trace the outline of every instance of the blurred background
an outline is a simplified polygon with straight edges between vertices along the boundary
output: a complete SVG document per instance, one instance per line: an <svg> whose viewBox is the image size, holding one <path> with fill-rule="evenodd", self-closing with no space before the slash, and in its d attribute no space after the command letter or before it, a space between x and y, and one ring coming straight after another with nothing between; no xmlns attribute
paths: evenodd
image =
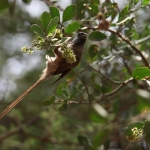
<svg viewBox="0 0 150 150"><path fill-rule="evenodd" d="M59 95L63 90L68 88L72 89L76 86L81 92L86 93L84 96L90 100L94 99L102 93L109 92L117 87L116 84L112 83L98 73L89 68L86 71L87 65L100 59L99 60L103 67L104 73L113 79L121 81L125 80L131 76L122 62L126 62L131 69L141 65L140 58L135 56L129 48L121 41L119 47L117 44L117 36L110 36L110 40L103 43L101 43L104 49L96 57L92 58L89 53L89 43L87 41L85 49L80 65L70 72L69 75L57 83L53 85L52 84L58 76L50 78L41 84L33 91L5 117L0 122L0 150L48 150L52 149L57 150L90 150L91 141L98 131L105 130L108 123L102 118L102 124L92 122L89 116L91 109L91 105L69 105L68 110L58 104L47 107L42 104L43 100L49 99L53 95ZM61 0L57 1L43 0L0 0L0 111L4 110L9 104L19 96L34 83L37 81L45 66L45 56L47 52L43 50L35 50L33 54L31 55L22 52L21 49L24 46L31 46L32 41L36 38L36 35L31 33L30 28L31 24L39 24L39 18L44 11L49 11L49 6L55 6L62 12L69 4L76 4L80 2L80 0ZM128 149L143 149L143 145L138 143L137 145L129 144L122 134L122 129L121 127L126 120L140 113L140 104L142 98L137 96L136 89L132 88L136 85L139 88L147 89L146 85L140 82L140 84L130 84L125 88L115 97L109 97L106 101L102 101L101 104L108 112L111 119L111 126L113 123L113 129L106 143L107 147L114 147L110 150L121 150L121 147ZM134 26L139 35L135 34L135 40L145 37L149 32L142 33L146 29L142 26L149 24L149 8L145 8L145 10L134 14L134 16L137 16L137 21ZM112 50L108 45L111 44L112 40L123 52L126 47L127 53L122 58L122 53L118 52L113 46ZM123 1L117 0L112 2L118 2L118 7L121 11L129 1ZM109 56L110 59L114 56L114 58L107 63L107 59L100 61L101 55ZM87 2L92 4L97 2L101 4L105 0L88 0ZM108 132L104 132L101 138L102 142ZM79 101L78 97L74 97L75 101ZM146 58L149 58L149 52L147 52ZM146 42L145 46L148 46L150 42ZM73 81L68 85L68 80ZM88 87L91 94L88 93ZM141 103L145 106L147 103ZM104 149L102 146L99 150ZM146 31L150 31L148 27ZM115 53L111 52L115 49ZM84 97L79 98L84 99Z"/></svg>

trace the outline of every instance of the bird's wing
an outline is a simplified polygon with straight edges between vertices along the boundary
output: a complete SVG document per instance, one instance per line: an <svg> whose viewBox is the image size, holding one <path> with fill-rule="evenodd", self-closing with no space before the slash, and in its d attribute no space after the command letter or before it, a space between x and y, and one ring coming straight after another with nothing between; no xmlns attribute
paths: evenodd
<svg viewBox="0 0 150 150"><path fill-rule="evenodd" d="M55 73L53 74L56 75L61 74L59 78L53 83L55 83L68 74L72 69L78 65L80 60L79 61L78 57L76 57L77 61L72 64L67 63L65 59L64 58L60 65L57 69Z"/></svg>
<svg viewBox="0 0 150 150"><path fill-rule="evenodd" d="M67 70L60 75L58 79L54 82L53 81L53 85L55 83L68 74L71 70L72 69L69 69Z"/></svg>

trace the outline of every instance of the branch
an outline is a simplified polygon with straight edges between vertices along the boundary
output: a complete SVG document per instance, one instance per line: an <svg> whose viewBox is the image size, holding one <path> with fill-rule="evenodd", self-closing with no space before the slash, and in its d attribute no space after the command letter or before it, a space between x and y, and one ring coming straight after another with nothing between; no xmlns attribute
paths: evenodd
<svg viewBox="0 0 150 150"><path fill-rule="evenodd" d="M91 66L89 64L89 67L93 69L93 70L97 72L102 76L114 84L120 84L124 82L116 81L103 74L99 71L95 69Z"/></svg>
<svg viewBox="0 0 150 150"><path fill-rule="evenodd" d="M48 7L51 6L55 5L49 0L40 0L44 2L45 2ZM60 6L57 6L57 9L58 7L61 11L65 10Z"/></svg>
<svg viewBox="0 0 150 150"><path fill-rule="evenodd" d="M150 3L148 3L148 4L140 7L134 10L135 9L130 9L131 14L132 13L139 10L139 9L144 8L148 6L150 6Z"/></svg>
<svg viewBox="0 0 150 150"><path fill-rule="evenodd" d="M139 49L130 42L128 38L116 31L111 29L109 29L107 30L113 34L115 34L128 44L130 45L133 50L135 50L136 53L140 55L143 61L143 62L145 65L145 67L146 65L149 69L150 67L148 62Z"/></svg>
<svg viewBox="0 0 150 150"><path fill-rule="evenodd" d="M113 95L114 95L119 91L126 85L134 80L132 77L128 79L121 83L117 88L110 92L105 94L100 95L97 99L98 100L88 102L82 101L76 102L78 101L68 101L68 104L92 104L97 103L102 100L104 100L109 97ZM62 99L58 100L57 100L55 104L62 103L64 103L64 100L60 100Z"/></svg>
<svg viewBox="0 0 150 150"><path fill-rule="evenodd" d="M98 102L107 98L115 94L119 91L126 85L135 79L131 78L133 77L129 78L129 79L125 81L117 87L117 88L110 92L102 95L100 96L99 96L98 100L97 100L91 103L98 103Z"/></svg>

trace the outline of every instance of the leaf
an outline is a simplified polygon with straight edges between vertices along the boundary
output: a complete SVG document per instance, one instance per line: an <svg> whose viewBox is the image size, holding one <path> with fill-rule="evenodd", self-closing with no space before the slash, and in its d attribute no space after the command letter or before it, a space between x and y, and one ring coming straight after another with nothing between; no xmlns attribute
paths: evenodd
<svg viewBox="0 0 150 150"><path fill-rule="evenodd" d="M64 97L68 97L68 93L67 90L63 89L62 88L61 93L62 93Z"/></svg>
<svg viewBox="0 0 150 150"><path fill-rule="evenodd" d="M148 110L149 108L150 110L150 100L149 102L150 97L150 93L148 91L144 90L140 90L142 89L138 90L137 89L137 94L141 97L138 97L137 105L136 108L139 112L143 112Z"/></svg>
<svg viewBox="0 0 150 150"><path fill-rule="evenodd" d="M47 35L53 32L57 27L59 19L60 18L56 17L52 19L49 23L47 27L47 33L46 31Z"/></svg>
<svg viewBox="0 0 150 150"><path fill-rule="evenodd" d="M110 131L107 129L103 129L102 131L97 134L94 138L92 142L94 147L95 148L96 148L103 144L109 135Z"/></svg>
<svg viewBox="0 0 150 150"><path fill-rule="evenodd" d="M98 47L96 44L94 44L90 46L88 50L89 52L90 57L93 58L95 56L96 56L97 53L99 48Z"/></svg>
<svg viewBox="0 0 150 150"><path fill-rule="evenodd" d="M45 11L46 12L43 12L41 16L40 21L42 25L46 32L46 30L48 25L51 19L50 13L49 13Z"/></svg>
<svg viewBox="0 0 150 150"><path fill-rule="evenodd" d="M32 0L22 0L25 4L29 4L31 1Z"/></svg>
<svg viewBox="0 0 150 150"><path fill-rule="evenodd" d="M63 85L61 84L57 87L56 94L59 96L62 94L61 91L63 87Z"/></svg>
<svg viewBox="0 0 150 150"><path fill-rule="evenodd" d="M79 135L77 136L78 142L82 145L88 145L88 143L89 143L87 138L85 136Z"/></svg>
<svg viewBox="0 0 150 150"><path fill-rule="evenodd" d="M30 28L30 30L34 33L38 34L40 36L44 36L44 33L42 29L39 25L35 24L33 24Z"/></svg>
<svg viewBox="0 0 150 150"><path fill-rule="evenodd" d="M150 69L147 67L140 67L136 69L132 72L132 77L136 79L141 80L145 79L150 78Z"/></svg>
<svg viewBox="0 0 150 150"><path fill-rule="evenodd" d="M77 5L77 18L79 19L83 18L85 13L85 9L86 9L84 5L86 2L87 1L84 0L80 1Z"/></svg>
<svg viewBox="0 0 150 150"><path fill-rule="evenodd" d="M76 5L73 4L73 5L68 6L64 11L63 13L62 20L64 22L71 20L76 14Z"/></svg>
<svg viewBox="0 0 150 150"><path fill-rule="evenodd" d="M65 31L68 35L69 34L76 31L80 28L80 24L76 21L73 22L66 27Z"/></svg>
<svg viewBox="0 0 150 150"><path fill-rule="evenodd" d="M58 17L60 20L60 16L58 8L56 7L51 6L50 8L49 6L50 12L50 14L52 18Z"/></svg>
<svg viewBox="0 0 150 150"><path fill-rule="evenodd" d="M9 0L0 0L0 11L2 11L8 8L9 6Z"/></svg>
<svg viewBox="0 0 150 150"><path fill-rule="evenodd" d="M142 5L148 5L149 4L149 0L142 0Z"/></svg>
<svg viewBox="0 0 150 150"><path fill-rule="evenodd" d="M96 150L94 149L93 148L93 147L90 141L91 140L87 140L89 139L84 136L80 135L78 135L77 138L80 145L82 145L83 149L84 150Z"/></svg>
<svg viewBox="0 0 150 150"><path fill-rule="evenodd" d="M103 107L98 104L94 104L93 106L94 110L93 108L90 113L90 118L93 122L102 123L107 123L108 121L108 116L107 112Z"/></svg>
<svg viewBox="0 0 150 150"><path fill-rule="evenodd" d="M119 14L119 17L118 22L122 21L123 19L127 19L126 18L130 12L129 10L129 6L127 4L121 11Z"/></svg>
<svg viewBox="0 0 150 150"><path fill-rule="evenodd" d="M149 120L145 122L145 124L144 128L143 128L146 134L145 133L145 138L144 138L146 143L149 144L150 144L150 139L149 141L150 137L150 129L149 131L150 124Z"/></svg>
<svg viewBox="0 0 150 150"><path fill-rule="evenodd" d="M55 97L54 94L51 98L50 96L50 99L44 100L43 103L44 106L48 106L54 103L55 103Z"/></svg>
<svg viewBox="0 0 150 150"><path fill-rule="evenodd" d="M104 34L98 31L96 31L92 32L89 36L89 40L94 41L100 41L106 39L107 36Z"/></svg>
<svg viewBox="0 0 150 150"><path fill-rule="evenodd" d="M66 112L68 107L66 103L65 103L57 109L61 112Z"/></svg>
<svg viewBox="0 0 150 150"><path fill-rule="evenodd" d="M70 99L75 98L75 96L81 93L81 91L79 90L73 90L73 91L69 97Z"/></svg>
<svg viewBox="0 0 150 150"><path fill-rule="evenodd" d="M91 16L92 17L96 16L98 13L99 12L98 5L94 5L92 4L88 7L92 8L88 10Z"/></svg>
<svg viewBox="0 0 150 150"><path fill-rule="evenodd" d="M97 5L100 5L100 1L98 0L91 0L91 4L99 6Z"/></svg>

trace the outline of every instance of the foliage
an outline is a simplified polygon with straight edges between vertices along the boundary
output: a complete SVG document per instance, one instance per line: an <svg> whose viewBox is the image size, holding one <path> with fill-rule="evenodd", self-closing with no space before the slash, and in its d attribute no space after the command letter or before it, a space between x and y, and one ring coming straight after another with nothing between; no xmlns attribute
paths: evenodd
<svg viewBox="0 0 150 150"><path fill-rule="evenodd" d="M2 51L0 67L2 71L0 80L2 92L1 97L1 112L8 105L9 99L13 100L25 89L36 81L44 65L44 58L46 54L53 55L53 51L55 47L60 46L64 54L64 58L70 63L76 61L73 52L67 46L71 38L78 32L86 32L88 35L83 56L79 66L72 70L67 77L61 80L56 84L49 83L56 77L52 77L38 87L22 102L6 116L1 121L0 129L1 133L0 139L1 145L1 149L52 149L56 150L63 149L67 150L74 149L88 150L109 149L150 149L149 117L150 109L150 97L149 90L150 84L149 80L150 72L149 59L150 35L149 19L150 13L149 9L150 5L148 0L140 1L132 0L125 4L123 8L120 8L119 4L113 1L107 0L100 4L99 0L85 0L74 1L74 4L68 5L64 10L57 2L45 1L49 11L44 11L39 18L35 19L21 10L17 5L15 1L0 0L0 21L2 22L0 32L0 37L2 40L0 47ZM23 54L17 46L21 40L15 41L12 46L8 38L20 33L21 31L23 35L28 34L29 43L22 46L22 51L29 54ZM21 64L25 64L22 72L16 77L15 75L17 66L7 65L13 59L17 63L19 59ZM41 61L34 68L32 63L40 58L35 56L39 53ZM24 5L30 5L32 0L22 0ZM5 86L3 81L7 81L5 75L8 74L10 79ZM15 70L14 76L8 71ZM12 88L9 88L9 82L17 84L11 84ZM31 64L26 63L32 58ZM12 53L13 46L17 48ZM145 148L144 141L148 147Z"/></svg>

